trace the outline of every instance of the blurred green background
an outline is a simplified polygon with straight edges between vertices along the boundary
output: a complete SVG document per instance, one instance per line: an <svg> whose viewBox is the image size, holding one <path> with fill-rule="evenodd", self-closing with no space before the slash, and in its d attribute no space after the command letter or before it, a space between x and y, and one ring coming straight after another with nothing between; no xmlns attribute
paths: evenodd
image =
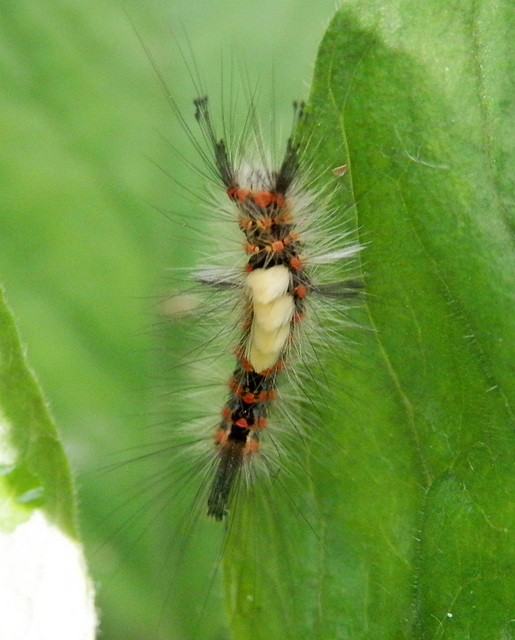
<svg viewBox="0 0 515 640"><path fill-rule="evenodd" d="M509 583L512 460L513 320L513 64L512 14L508 1L482 0L472 3L353 0L344 4L322 46L311 104L318 127L321 168L352 160L352 181L364 251L368 317L375 331L359 332L351 359L337 351L337 381L327 415L332 414L336 446L329 473L315 450L309 468L325 553L317 553L315 536L294 536L295 519L269 510L275 536L260 548L265 587L278 583L300 629L318 630L320 637L452 638L457 640L511 637L513 588ZM216 562L221 527L196 521L184 566L173 560L183 552L172 513L189 515L157 466L122 465L109 474L101 469L148 452L143 443L157 439L154 426L181 424L162 413L157 396L173 385L174 349L163 350L159 330L159 301L173 288L169 267L194 263L187 217L200 207L167 174L199 191L202 183L173 153L172 146L196 164L194 152L174 118L135 31L152 54L182 114L192 122L192 83L176 43L188 51L188 41L216 104L220 93L220 67L243 75L243 86L258 87L265 106L272 97L276 122L291 127L291 101L307 95L317 46L333 10L333 1L320 3L166 5L154 3L41 4L22 2L2 7L2 119L0 272L32 363L41 381L78 478L81 526L98 590L103 638L227 639L219 575L212 583L208 575ZM252 604L256 592L246 542L228 547L225 566L234 623L241 637L272 637L268 616L271 607L278 637L289 621L272 587ZM307 555L301 545L294 572L286 570L278 552L301 541L316 547ZM301 586L310 600L304 609L293 601ZM170 333L171 347L187 337L175 328ZM156 499L145 504L146 488Z"/></svg>
<svg viewBox="0 0 515 640"><path fill-rule="evenodd" d="M1 140L0 274L31 362L48 399L77 479L81 531L88 545L92 574L98 586L102 639L155 637L156 618L166 638L185 637L174 617L175 594L158 603L147 583L162 558L153 548L166 533L142 529L131 533L122 516L114 518L120 531L114 531L112 514L131 495L120 495L116 474L93 473L113 462L115 452L125 449L137 452L145 437L163 357L155 353L156 341L151 327L155 320L156 300L166 289L166 267L193 262L190 248L180 244L175 226L155 207L184 211L185 201L177 204L172 183L159 168L181 178L185 170L160 136L164 136L179 148L186 142L160 89L155 74L130 22L151 52L181 110L189 117L194 91L175 41L184 46L188 38L204 78L218 91L222 60L244 60L249 82L275 88L277 122L291 123L291 101L307 94L317 47L334 7L334 0L243 3L233 0L222 2L149 2L94 0L72 2L22 0L1 5ZM221 623L210 618L210 637L222 638ZM131 480L138 481L134 469L122 470Z"/></svg>

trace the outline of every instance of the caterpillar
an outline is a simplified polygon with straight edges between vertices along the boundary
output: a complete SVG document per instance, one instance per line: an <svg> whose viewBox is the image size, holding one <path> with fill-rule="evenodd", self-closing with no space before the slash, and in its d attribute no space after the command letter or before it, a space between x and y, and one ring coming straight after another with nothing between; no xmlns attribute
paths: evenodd
<svg viewBox="0 0 515 640"><path fill-rule="evenodd" d="M343 238L327 228L328 222L338 212L328 212L326 200L308 187L310 178L303 160L305 137L293 134L288 138L283 158L277 166L270 166L256 127L252 122L255 151L249 150L244 135L235 151L230 149L225 139L216 135L207 95L194 98L195 118L212 155L202 155L226 199L222 210L240 232L240 266L226 270L205 268L193 274L196 282L216 292L236 290L239 303L240 334L234 347L236 363L229 381L229 390L213 435L214 471L207 497L207 515L219 521L226 517L233 503L234 487L243 475L246 486L254 482L253 466L257 457L262 457L269 472L271 453L262 451L262 444L277 397L277 387L286 368L301 350L302 328L306 314L311 314L310 322L312 329L317 320L313 315L316 305L310 304L311 298L341 301L356 296L361 284L355 280L317 279L323 266L339 265L352 260L361 249L358 244L347 242L335 249ZM296 127L305 118L304 103L294 104ZM332 171L341 176L345 170L344 166Z"/></svg>
<svg viewBox="0 0 515 640"><path fill-rule="evenodd" d="M246 483L252 480L247 468L260 453L261 442L276 396L276 389L282 371L288 364L292 350L300 335L299 327L309 306L308 301L311 295L349 297L356 296L357 283L349 280L334 291L334 282L329 286L315 283L315 265L335 263L352 258L361 248L355 244L316 256L306 253L309 247L308 233L314 219L322 214L318 209L320 202L303 184L301 157L301 140L290 135L282 161L277 168L236 156L230 152L224 139L216 136L206 95L195 99L195 118L212 150L212 167L229 201L235 223L242 233L242 246L248 258L237 280L233 271L224 275L219 272L210 277L208 271L197 274L198 281L215 288L225 288L231 279L241 293L241 333L235 349L236 365L229 383L229 390L214 437L216 468L207 499L207 515L221 521L228 513L234 486L242 470L246 470ZM303 116L304 104L294 103L296 124Z"/></svg>

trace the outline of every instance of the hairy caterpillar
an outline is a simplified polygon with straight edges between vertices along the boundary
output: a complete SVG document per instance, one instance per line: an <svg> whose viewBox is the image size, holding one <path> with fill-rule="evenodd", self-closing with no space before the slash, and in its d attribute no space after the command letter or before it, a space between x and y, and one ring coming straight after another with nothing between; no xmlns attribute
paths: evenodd
<svg viewBox="0 0 515 640"><path fill-rule="evenodd" d="M220 521L228 512L234 486L243 470L246 483L251 482L252 473L248 469L254 457L260 455L260 443L274 403L281 370L287 366L301 334L299 327L306 313L310 311L309 300L311 296L342 298L355 297L357 284L353 281L319 283L316 278L316 267L351 259L360 249L359 245L350 245L309 256L309 233L313 231L316 219L325 214L322 202L307 188L301 158L302 140L291 136L288 140L284 156L278 168L270 166L261 152L260 163L240 152L236 154L228 149L225 139L217 137L211 118L207 96L195 99L195 117L200 125L204 138L213 149L212 168L221 185L225 189L234 221L242 232L242 246L247 256L245 267L225 273L204 271L196 275L198 280L216 289L233 286L241 292L241 334L235 350L237 362L229 384L230 390L222 411L222 419L214 434L216 467L207 502L207 514ZM298 118L302 118L303 105L295 104ZM336 240L329 234L331 246Z"/></svg>

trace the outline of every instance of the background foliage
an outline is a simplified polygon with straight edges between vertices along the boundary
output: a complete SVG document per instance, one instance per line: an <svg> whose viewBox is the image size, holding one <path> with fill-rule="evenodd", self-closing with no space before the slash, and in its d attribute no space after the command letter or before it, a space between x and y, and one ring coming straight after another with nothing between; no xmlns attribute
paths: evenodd
<svg viewBox="0 0 515 640"><path fill-rule="evenodd" d="M355 223L366 250L367 303L362 320L373 329L360 337L349 368L348 353L335 373L342 383L332 406L345 407L345 416L326 413L338 445L329 467L310 457L310 496L321 548L305 530L293 528L300 561L293 563L280 603L243 607L251 581L278 581L286 567L271 560L263 577L235 551L225 558L232 626L238 637L256 637L257 629L273 629L278 638L294 612L296 637L343 638L511 638L512 587L507 578L513 563L508 542L512 513L509 506L515 320L513 232L513 17L508 2L370 2L345 2L321 45L310 102L320 124L319 169L351 162L347 186L356 197ZM4 153L0 162L3 181L0 246L0 271L30 354L63 435L73 465L81 474L111 462L108 452L139 445L152 401L148 387L149 371L163 366L161 354L151 355L152 336L141 328L154 316L154 294L164 289L158 278L165 267L193 260L188 248L177 241L177 230L146 201L173 208L171 183L147 158L180 178L182 170L157 132L177 143L181 138L128 18L116 3L21 3L3 8L4 56L1 71L11 90L2 94ZM235 3L199 8L126 5L127 12L154 56L184 114L190 109L191 86L172 38L184 26L205 76L219 78L220 48L245 49L249 78L270 79L263 69L277 68L278 121L310 77L310 64L331 7L300 2L243 9ZM124 515L114 536L111 513L122 501L119 486L108 476L85 476L79 483L83 532L93 547L105 543L92 560L99 581L105 639L153 637L157 600L146 580L169 582L156 565L174 541L153 527L125 536ZM198 547L197 560L178 593L169 592L160 623L164 637L188 637L214 552ZM198 637L223 637L223 612L216 584ZM289 592L303 593L294 603ZM123 469L129 480L136 471Z"/></svg>

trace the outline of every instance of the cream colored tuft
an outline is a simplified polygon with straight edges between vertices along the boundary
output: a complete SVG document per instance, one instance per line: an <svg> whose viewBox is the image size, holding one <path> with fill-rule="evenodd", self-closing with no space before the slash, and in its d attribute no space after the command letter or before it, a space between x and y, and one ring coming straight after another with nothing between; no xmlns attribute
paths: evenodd
<svg viewBox="0 0 515 640"><path fill-rule="evenodd" d="M253 303L254 319L253 325L257 328L264 332L272 332L278 330L281 326L290 322L294 312L294 302L291 295L283 295L272 302L265 304Z"/></svg>
<svg viewBox="0 0 515 640"><path fill-rule="evenodd" d="M254 370L258 373L273 366L277 361L287 341L290 331L290 325L294 312L294 301L292 295L286 293L290 282L290 274L287 268L281 264L267 269L256 269L247 276L247 286L253 309L253 318L247 350L247 357Z"/></svg>
<svg viewBox="0 0 515 640"><path fill-rule="evenodd" d="M277 361L278 357L276 352L269 353L265 353L258 350L255 346L251 344L247 356L247 358L256 372L259 373L264 370L273 367Z"/></svg>
<svg viewBox="0 0 515 640"><path fill-rule="evenodd" d="M285 294L288 288L290 280L290 274L287 268L283 265L277 265L268 269L256 269L247 276L246 285L249 290L253 302L258 303L266 304Z"/></svg>

